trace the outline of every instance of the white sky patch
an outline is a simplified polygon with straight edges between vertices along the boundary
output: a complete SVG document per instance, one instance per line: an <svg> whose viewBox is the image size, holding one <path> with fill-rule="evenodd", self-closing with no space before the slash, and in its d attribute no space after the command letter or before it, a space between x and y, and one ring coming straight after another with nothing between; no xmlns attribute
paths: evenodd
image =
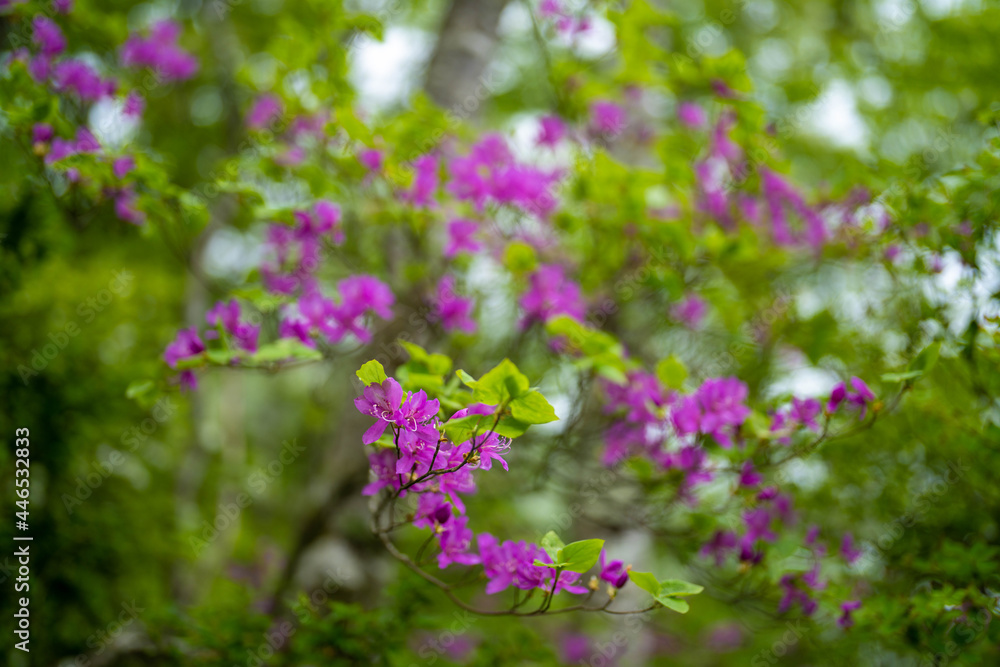
<svg viewBox="0 0 1000 667"><path fill-rule="evenodd" d="M807 127L809 131L822 136L838 146L861 149L867 144L867 129L858 111L854 94L850 86L841 79L835 79L827 87L815 103L811 105Z"/></svg>
<svg viewBox="0 0 1000 667"><path fill-rule="evenodd" d="M259 238L244 234L235 229L221 228L210 237L205 254L205 269L208 274L218 278L235 279L241 279L252 269L258 266L263 258L263 247Z"/></svg>
<svg viewBox="0 0 1000 667"><path fill-rule="evenodd" d="M590 25L589 29L577 35L573 39L575 53L585 59L594 59L602 57L611 51L616 46L616 36L614 26L602 17L590 14Z"/></svg>
<svg viewBox="0 0 1000 667"><path fill-rule="evenodd" d="M352 57L350 79L358 91L362 106L370 110L377 111L406 101L423 82L421 71L428 59L436 37L427 31L405 26L392 26L387 29L381 42L367 36L360 37L355 43Z"/></svg>
<svg viewBox="0 0 1000 667"><path fill-rule="evenodd" d="M122 112L123 108L123 101L104 98L92 105L89 115L89 125L95 136L104 148L119 149L133 139L139 125L139 119L126 117Z"/></svg>

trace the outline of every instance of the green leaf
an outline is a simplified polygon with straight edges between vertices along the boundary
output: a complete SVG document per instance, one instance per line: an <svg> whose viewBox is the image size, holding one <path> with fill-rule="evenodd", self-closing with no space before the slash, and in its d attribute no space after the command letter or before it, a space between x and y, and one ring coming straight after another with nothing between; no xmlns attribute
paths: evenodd
<svg viewBox="0 0 1000 667"><path fill-rule="evenodd" d="M660 585L657 579L652 573L646 572L629 571L629 579L641 589L646 591L655 597L660 592Z"/></svg>
<svg viewBox="0 0 1000 667"><path fill-rule="evenodd" d="M206 357L210 363L218 365L228 366L236 358L240 357L240 352L232 350L224 350L214 349L205 351Z"/></svg>
<svg viewBox="0 0 1000 667"><path fill-rule="evenodd" d="M674 354L658 362L656 369L656 373L657 377L666 388L677 390L681 389L685 380L688 376L688 371L686 367Z"/></svg>
<svg viewBox="0 0 1000 667"><path fill-rule="evenodd" d="M438 353L429 353L422 347L414 343L402 340L397 341L405 348L410 355L412 361L422 365L430 374L444 376L451 370L452 360L445 355Z"/></svg>
<svg viewBox="0 0 1000 667"><path fill-rule="evenodd" d="M126 390L126 398L133 399L145 395L155 387L154 383L150 380L136 380L129 384Z"/></svg>
<svg viewBox="0 0 1000 667"><path fill-rule="evenodd" d="M456 376L461 380L463 384L471 388L475 388L477 381L470 375L462 369L458 369L456 372Z"/></svg>
<svg viewBox="0 0 1000 667"><path fill-rule="evenodd" d="M537 259L534 248L529 244L519 241L514 241L507 246L504 255L504 264L509 271L515 275L527 273L534 269L537 264Z"/></svg>
<svg viewBox="0 0 1000 667"><path fill-rule="evenodd" d="M527 430L531 424L513 418L504 416L493 431L500 435L513 439L523 435Z"/></svg>
<svg viewBox="0 0 1000 667"><path fill-rule="evenodd" d="M941 341L936 341L925 348L913 359L909 365L907 370L913 372L919 372L924 375L931 370L937 362L940 354L941 345Z"/></svg>
<svg viewBox="0 0 1000 667"><path fill-rule="evenodd" d="M909 372L897 373L888 373L880 376L880 381L888 383L896 383L903 382L907 380L914 379L922 376L924 372L922 371L907 371Z"/></svg>
<svg viewBox="0 0 1000 667"><path fill-rule="evenodd" d="M604 544L604 540L598 539L589 539L570 543L561 549L558 562L566 570L583 574L597 563Z"/></svg>
<svg viewBox="0 0 1000 667"><path fill-rule="evenodd" d="M560 565L553 563L546 563L539 560L535 559L533 563L534 566L547 567L547 568L556 569L560 567Z"/></svg>
<svg viewBox="0 0 1000 667"><path fill-rule="evenodd" d="M669 596L674 597L695 595L701 593L704 589L702 586L681 580L669 579L660 582L660 587L659 596Z"/></svg>
<svg viewBox="0 0 1000 667"><path fill-rule="evenodd" d="M539 391L531 391L513 400L510 404L511 413L513 417L519 421L531 424L542 424L558 420L553 408Z"/></svg>
<svg viewBox="0 0 1000 667"><path fill-rule="evenodd" d="M555 563L559 563L559 553L565 546L560 537L553 531L548 531L542 538L539 544L546 552Z"/></svg>
<svg viewBox="0 0 1000 667"><path fill-rule="evenodd" d="M272 363L291 359L314 360L322 359L322 353L307 346L297 339L284 338L261 347L254 354L249 357L250 361L256 363Z"/></svg>
<svg viewBox="0 0 1000 667"><path fill-rule="evenodd" d="M664 596L655 596L655 600L665 607L683 614L689 612L689 606L686 601L675 598Z"/></svg>
<svg viewBox="0 0 1000 667"><path fill-rule="evenodd" d="M488 432L490 427L495 419L493 415L480 415L476 414L456 419L452 419L444 424L445 434L453 443L460 444L466 442L475 434L482 434Z"/></svg>
<svg viewBox="0 0 1000 667"><path fill-rule="evenodd" d="M365 363L356 373L357 376L366 386L372 384L380 384L387 379L383 366L376 360L372 360Z"/></svg>
<svg viewBox="0 0 1000 667"><path fill-rule="evenodd" d="M490 404L501 404L512 398L516 398L528 390L530 385L528 380L509 359L504 359L501 363L481 377L474 388L474 400Z"/></svg>

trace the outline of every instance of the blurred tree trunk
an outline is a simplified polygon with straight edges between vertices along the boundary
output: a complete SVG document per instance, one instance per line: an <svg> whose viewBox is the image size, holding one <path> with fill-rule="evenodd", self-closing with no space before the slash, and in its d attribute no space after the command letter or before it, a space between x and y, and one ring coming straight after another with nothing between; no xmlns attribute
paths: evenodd
<svg viewBox="0 0 1000 667"><path fill-rule="evenodd" d="M484 72L491 59L498 41L497 30L501 13L510 0L453 0L443 23L426 75L425 88L431 97L440 105L450 109L461 103L470 95L474 95L481 85Z"/></svg>

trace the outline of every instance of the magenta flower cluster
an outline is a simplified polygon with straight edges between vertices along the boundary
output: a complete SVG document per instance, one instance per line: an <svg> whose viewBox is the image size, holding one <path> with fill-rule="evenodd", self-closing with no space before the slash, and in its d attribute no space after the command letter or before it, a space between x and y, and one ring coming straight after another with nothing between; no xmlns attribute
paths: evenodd
<svg viewBox="0 0 1000 667"><path fill-rule="evenodd" d="M374 495L386 488L404 498L409 494L418 495L412 525L431 530L439 549L437 564L442 570L453 564L482 566L487 582L485 592L493 595L512 587L524 590L539 588L555 592L586 593L587 589L579 585L580 573L561 571L557 580L553 579L554 570L535 563L553 563L549 554L538 545L521 541L502 541L488 533L475 534L469 527L462 495L475 493L474 470L492 470L495 461L508 471L506 456L511 442L490 430L459 444L452 443L444 434L439 401L429 399L424 391L405 392L391 376L379 384L369 384L355 401L356 409L376 420L361 438L364 444L377 446L369 458L373 481L362 490L365 495ZM629 577L622 561L607 562L602 553L600 577L615 587L622 587ZM478 414L491 419L498 406L474 403L452 414L451 421Z"/></svg>

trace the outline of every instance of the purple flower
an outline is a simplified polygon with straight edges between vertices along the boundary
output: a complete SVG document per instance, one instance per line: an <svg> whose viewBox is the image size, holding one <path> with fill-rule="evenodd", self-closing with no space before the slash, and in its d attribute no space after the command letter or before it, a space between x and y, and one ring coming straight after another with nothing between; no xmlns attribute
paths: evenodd
<svg viewBox="0 0 1000 667"><path fill-rule="evenodd" d="M369 455L370 468L376 478L362 489L362 495L369 496L374 495L384 488L389 487L396 489L400 489L399 477L396 471L396 453L391 449L381 449Z"/></svg>
<svg viewBox="0 0 1000 667"><path fill-rule="evenodd" d="M627 122L627 114L624 108L618 104L607 100L599 100L592 103L590 109L590 119L591 129L598 134L613 137L624 130Z"/></svg>
<svg viewBox="0 0 1000 667"><path fill-rule="evenodd" d="M183 80L193 77L198 69L198 61L190 54L179 48L176 43L180 35L181 27L173 21L160 21L151 27L149 37L145 38L135 35L130 36L122 47L121 56L123 65L130 67L148 67L168 81Z"/></svg>
<svg viewBox="0 0 1000 667"><path fill-rule="evenodd" d="M784 594L779 604L778 613L784 613L790 609L793 604L799 604L806 616L811 616L815 611L817 607L816 601L809 596L808 593L797 587L795 577L791 575L784 575L780 581L780 585L784 590Z"/></svg>
<svg viewBox="0 0 1000 667"><path fill-rule="evenodd" d="M681 123L692 129L700 129L706 126L708 122L707 114L698 104L691 102L683 102L678 105L678 118Z"/></svg>
<svg viewBox="0 0 1000 667"><path fill-rule="evenodd" d="M476 331L476 323L471 317L475 303L472 299L457 295L455 288L455 280L453 276L444 276L439 283L434 303L435 312L440 321L443 328L447 331L461 331L471 334Z"/></svg>
<svg viewBox="0 0 1000 667"><path fill-rule="evenodd" d="M451 178L447 190L459 200L472 202L480 212L489 203L516 206L522 210L543 217L555 210L557 202L550 189L559 177L558 172L546 172L535 167L517 162L502 136L495 134L487 134L476 144L472 146L468 155L452 158L448 165Z"/></svg>
<svg viewBox="0 0 1000 667"><path fill-rule="evenodd" d="M117 216L124 221L138 226L144 224L146 218L145 213L136 208L136 197L134 192L131 187L126 187L119 190L115 198L114 208Z"/></svg>
<svg viewBox="0 0 1000 667"><path fill-rule="evenodd" d="M65 15L71 13L73 8L74 0L53 0L52 5L53 10L57 13Z"/></svg>
<svg viewBox="0 0 1000 667"><path fill-rule="evenodd" d="M163 357L165 362L172 368L176 368L177 364L180 360L199 355L206 349L195 328L193 328L179 330L174 341L169 344L166 349Z"/></svg>
<svg viewBox="0 0 1000 667"><path fill-rule="evenodd" d="M449 259L462 252L477 253L482 249L482 244L473 237L478 231L479 226L475 221L463 219L457 219L448 223L447 231L448 233L448 243L444 251L444 256Z"/></svg>
<svg viewBox="0 0 1000 667"><path fill-rule="evenodd" d="M412 432L419 432L422 425L434 419L440 409L440 404L437 399L429 400L424 390L420 390L416 392L409 392L405 400L395 414L394 423L402 428ZM437 441L438 435L436 428L431 428L434 432L431 436L433 442Z"/></svg>
<svg viewBox="0 0 1000 667"><path fill-rule="evenodd" d="M135 91L130 91L124 102L122 112L126 117L133 118L137 118L141 116L145 107L145 101L142 95Z"/></svg>
<svg viewBox="0 0 1000 667"><path fill-rule="evenodd" d="M744 404L747 396L747 386L737 379L731 378L710 378L704 381L694 395L682 398L674 407L671 414L671 420L677 433L682 436L698 432L711 436L724 448L733 447L732 436L750 413L750 409Z"/></svg>
<svg viewBox="0 0 1000 667"><path fill-rule="evenodd" d="M438 187L438 158L434 155L426 155L417 159L413 165L415 173L412 185L409 191L403 193L403 199L410 202L413 206L426 207L431 206Z"/></svg>
<svg viewBox="0 0 1000 667"><path fill-rule="evenodd" d="M544 322L554 316L564 314L582 321L585 315L585 309L580 288L577 284L565 276L563 268L558 265L541 265L529 276L529 289L521 296L520 303L525 312L522 322L522 328L535 321Z"/></svg>
<svg viewBox="0 0 1000 667"><path fill-rule="evenodd" d="M370 171L375 172L381 169L383 159L381 152L375 149L366 149L361 150L358 154L358 161Z"/></svg>
<svg viewBox="0 0 1000 667"><path fill-rule="evenodd" d="M806 204L802 195L790 184L773 171L761 168L761 188L771 216L773 238L777 244L789 245L803 240L814 248L821 247L829 235L824 221L817 211ZM790 207L803 221L803 231L797 235L789 225L785 206Z"/></svg>
<svg viewBox="0 0 1000 667"><path fill-rule="evenodd" d="M704 545L699 553L704 556L713 556L717 566L721 566L727 553L734 550L738 547L739 541L736 534L729 531L717 531L713 536L709 542Z"/></svg>
<svg viewBox="0 0 1000 667"><path fill-rule="evenodd" d="M549 581L554 571L549 568L533 565L536 559L545 563L552 563L551 559L546 552L536 545L523 542L515 542L507 541L501 544L490 534L484 533L476 537L485 574L490 581L486 587L486 594L494 594L502 591L512 585L523 590L538 588L550 589L553 585ZM573 572L561 572L555 584L555 593L564 590L578 594L586 593L588 589L575 585L575 582L580 578L580 574Z"/></svg>
<svg viewBox="0 0 1000 667"><path fill-rule="evenodd" d="M848 565L852 565L860 559L863 554L863 551L854 547L854 539L852 533L845 533L843 536L840 548L840 555L844 558Z"/></svg>
<svg viewBox="0 0 1000 667"><path fill-rule="evenodd" d="M672 318L681 322L690 329L694 330L699 328L707 312L707 303L702 299L696 295L689 295L679 302L672 308L671 313Z"/></svg>
<svg viewBox="0 0 1000 667"><path fill-rule="evenodd" d="M822 406L817 399L800 399L795 397L787 410L775 412L773 416L772 423L770 428L771 432L779 432L783 434L778 438L778 442L786 445L791 443L791 434L797 427L804 426L815 431L820 429L816 419L822 410Z"/></svg>
<svg viewBox="0 0 1000 667"><path fill-rule="evenodd" d="M546 568L533 565L535 559L546 553L539 547L522 542L507 541L501 544L491 534L483 533L477 536L477 544L485 574L489 580L484 592L494 594L503 591L512 585L523 590L535 588L544 582Z"/></svg>
<svg viewBox="0 0 1000 667"><path fill-rule="evenodd" d="M742 487L753 487L759 485L763 479L760 473L756 472L751 461L747 460L742 466L739 478L739 485Z"/></svg>
<svg viewBox="0 0 1000 667"><path fill-rule="evenodd" d="M55 56L63 52L66 47L66 41L58 25L51 20L44 16L38 15L32 20L33 32L33 39L39 46L42 54L47 57Z"/></svg>
<svg viewBox="0 0 1000 667"><path fill-rule="evenodd" d="M47 143L51 141L54 135L53 127L47 123L36 123L32 129L32 142L36 144L39 143Z"/></svg>
<svg viewBox="0 0 1000 667"><path fill-rule="evenodd" d="M116 85L113 80L103 80L91 67L81 60L67 59L56 64L52 71L52 80L54 89L58 92L74 92L83 101L96 101L104 97L113 95Z"/></svg>
<svg viewBox="0 0 1000 667"><path fill-rule="evenodd" d="M257 348L257 342L261 326L247 323L240 321L240 308L237 300L233 299L228 302L219 301L206 315L206 320L210 326L222 326L234 339L238 347L249 352L255 352Z"/></svg>
<svg viewBox="0 0 1000 667"><path fill-rule="evenodd" d="M793 397L792 404L789 417L796 422L813 430L819 430L819 425L816 421L816 417L821 413L822 407L819 401L815 399L801 399Z"/></svg>
<svg viewBox="0 0 1000 667"><path fill-rule="evenodd" d="M28 69L30 74L34 80L40 83L46 81L50 76L52 72L52 60L44 55L40 55L30 59L28 63Z"/></svg>
<svg viewBox="0 0 1000 667"><path fill-rule="evenodd" d="M392 319L392 309L395 299L389 287L375 277L366 275L358 275L341 280L337 285L342 300L332 315L341 331L353 333L364 342L370 341L371 335L358 321L367 313L372 312L384 319Z"/></svg>
<svg viewBox="0 0 1000 667"><path fill-rule="evenodd" d="M315 225L312 231L317 235L329 234L335 243L339 244L343 242L344 236L341 226L341 211L339 206L332 202L325 200L321 200L314 203L313 212L315 219Z"/></svg>
<svg viewBox="0 0 1000 667"><path fill-rule="evenodd" d="M777 535L772 531L770 527L772 520L771 513L765 508L756 508L744 512L742 517L746 527L745 537L748 541L753 542L760 540L771 542L777 539Z"/></svg>
<svg viewBox="0 0 1000 667"><path fill-rule="evenodd" d="M509 470L507 462L503 457L509 451L511 444L510 439L492 432L476 438L483 441L475 447L479 457L478 469L487 470L491 470L493 459L499 461L505 471Z"/></svg>
<svg viewBox="0 0 1000 667"><path fill-rule="evenodd" d="M564 635L561 641L560 650L562 662L568 664L579 664L584 663L590 659L591 655L590 639L587 635L578 633ZM543 0L543 4L547 1L551 0Z"/></svg>
<svg viewBox="0 0 1000 667"><path fill-rule="evenodd" d="M623 408L627 410L625 419L633 422L652 423L659 420L655 409L666 405L667 400L659 381L655 375L639 371L633 371L628 374L628 382L623 385L611 382L605 383L605 390L607 394L607 404L604 411L610 413Z"/></svg>
<svg viewBox="0 0 1000 667"><path fill-rule="evenodd" d="M847 601L841 604L840 607L842 614L838 620L838 624L841 628L846 629L851 627L855 624L851 613L863 606L860 600L854 601Z"/></svg>
<svg viewBox="0 0 1000 667"><path fill-rule="evenodd" d="M600 571L599 578L607 582L616 588L621 588L628 582L629 578L628 570L623 561L617 560L606 562L605 551L602 550L599 560L600 566Z"/></svg>
<svg viewBox="0 0 1000 667"><path fill-rule="evenodd" d="M280 98L275 95L269 93L261 95L257 98L247 114L245 120L247 127L253 130L259 130L264 128L273 120L280 117L284 110L284 107Z"/></svg>
<svg viewBox="0 0 1000 667"><path fill-rule="evenodd" d="M441 551L438 555L438 566L443 569L454 563L465 565L472 565L480 563L480 557L469 551L471 546L474 535L471 529L467 528L467 517L459 516L448 522L443 526L443 530L438 535Z"/></svg>
<svg viewBox="0 0 1000 667"><path fill-rule="evenodd" d="M361 413L376 417L376 422L366 431L362 438L362 442L367 445L375 442L379 439L390 424L396 423L398 413L402 403L403 391L397 381L392 378L388 378L380 384L371 384L364 389L362 396L355 399L355 406ZM393 459L393 468L395 473L395 459Z"/></svg>
<svg viewBox="0 0 1000 667"><path fill-rule="evenodd" d="M859 419L864 419L868 405L877 399L863 380L852 376L850 383L853 391L849 390L843 382L837 384L832 390L826 408L827 412L833 414L845 400L849 406L860 410Z"/></svg>
<svg viewBox="0 0 1000 667"><path fill-rule="evenodd" d="M810 570L802 575L803 582L811 589L815 591L820 591L826 588L826 582L824 582L819 579L820 571L820 564L817 562Z"/></svg>
<svg viewBox="0 0 1000 667"><path fill-rule="evenodd" d="M50 148L45 157L45 164L49 165L78 153L76 141L72 140L65 140L56 136L53 140Z"/></svg>
<svg viewBox="0 0 1000 667"><path fill-rule="evenodd" d="M419 495L417 509L414 515L413 526L420 528L435 528L448 522L453 516L452 506L443 494L432 492L426 492Z"/></svg>
<svg viewBox="0 0 1000 667"><path fill-rule="evenodd" d="M112 166L115 177L119 179L122 179L135 168L135 162L133 157L129 155L125 155L115 159Z"/></svg>
<svg viewBox="0 0 1000 667"><path fill-rule="evenodd" d="M543 146L555 147L566 135L566 127L564 122L557 116L552 115L542 116L539 122L539 133L536 140L536 145Z"/></svg>

